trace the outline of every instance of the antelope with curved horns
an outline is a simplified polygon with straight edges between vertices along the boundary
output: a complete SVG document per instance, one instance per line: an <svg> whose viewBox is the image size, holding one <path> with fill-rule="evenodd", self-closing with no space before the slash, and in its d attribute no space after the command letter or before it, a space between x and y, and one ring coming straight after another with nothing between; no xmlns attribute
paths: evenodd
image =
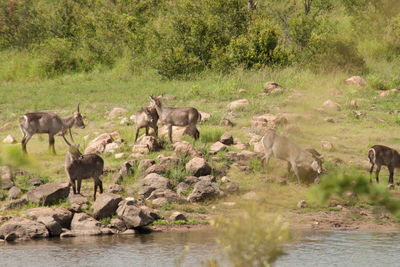
<svg viewBox="0 0 400 267"><path fill-rule="evenodd" d="M55 154L54 141L54 135L60 132L65 133L67 128L72 139L71 128L75 125L83 129L85 125L83 121L83 118L79 110L79 102L76 110L71 116L63 117L58 116L58 115L46 112L37 112L27 113L19 118L19 126L23 135L21 143L23 152L27 154L26 146L28 142L34 134L38 134L47 133L49 136L49 150L52 150L53 154Z"/></svg>
<svg viewBox="0 0 400 267"><path fill-rule="evenodd" d="M79 145L80 144L76 145L71 135L72 144L69 143L63 133L62 135L63 139L68 146L69 147L66 153L65 162L65 170L68 177L71 185L73 189L73 193L76 194L76 193L80 194L81 185L82 179L86 179L91 178L94 180L94 201L96 199L97 186L101 194L103 191L102 180L101 182L100 177L103 174L104 162L102 158L96 154L87 154L83 155L79 150Z"/></svg>

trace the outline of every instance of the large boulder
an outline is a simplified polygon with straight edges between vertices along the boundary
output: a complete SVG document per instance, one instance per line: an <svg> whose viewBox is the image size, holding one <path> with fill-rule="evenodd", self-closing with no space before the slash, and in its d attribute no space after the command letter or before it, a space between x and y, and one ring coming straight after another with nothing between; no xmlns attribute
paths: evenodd
<svg viewBox="0 0 400 267"><path fill-rule="evenodd" d="M37 219L37 222L41 223L45 225L49 232L50 236L59 236L62 232L62 228L61 226L53 217L49 216L45 216Z"/></svg>
<svg viewBox="0 0 400 267"><path fill-rule="evenodd" d="M53 182L55 183L50 183L39 186L31 189L27 194L27 200L38 204L50 205L55 202L61 199L68 197L70 190L70 184L67 182Z"/></svg>
<svg viewBox="0 0 400 267"><path fill-rule="evenodd" d="M103 193L97 198L93 205L93 209L94 217L97 219L102 219L108 217L110 217L115 214L116 209L117 210L119 202L122 201L122 197L120 195L111 193Z"/></svg>
<svg viewBox="0 0 400 267"><path fill-rule="evenodd" d="M353 76L345 80L345 84L350 86L363 87L367 87L368 85L368 84L362 77L358 76Z"/></svg>
<svg viewBox="0 0 400 267"><path fill-rule="evenodd" d="M198 157L196 157L192 159L185 165L186 170L193 174L193 175L199 177L197 176L209 175L211 172L211 168L210 166L204 158Z"/></svg>
<svg viewBox="0 0 400 267"><path fill-rule="evenodd" d="M68 210L64 208L55 208L55 209L47 207L37 207L39 208L34 208L26 210L25 212L27 217L33 220L37 220L42 217L50 217L54 219L57 222L64 228L70 228L70 226L73 214Z"/></svg>
<svg viewBox="0 0 400 267"><path fill-rule="evenodd" d="M120 147L120 145L118 143L114 142L110 143L108 143L106 144L103 152L105 153L109 153L113 154L119 151Z"/></svg>
<svg viewBox="0 0 400 267"><path fill-rule="evenodd" d="M28 239L48 237L49 233L45 225L41 223L25 218L16 217L3 224L0 228L0 239L11 240L18 238L24 240ZM9 238L9 236L13 236L13 238Z"/></svg>
<svg viewBox="0 0 400 267"><path fill-rule="evenodd" d="M102 229L102 224L98 221L88 215L89 214L83 213L75 213L72 220L71 225L71 230L74 235L100 235L102 234L101 227Z"/></svg>
<svg viewBox="0 0 400 267"><path fill-rule="evenodd" d="M163 164L156 164L152 165L145 170L144 175L146 175L152 173L162 174L166 172L166 166Z"/></svg>
<svg viewBox="0 0 400 267"><path fill-rule="evenodd" d="M194 146L189 143L185 141L180 141L182 142L175 142L173 145L174 149L173 156L176 157L191 157L195 156L197 157L201 156L201 153L197 150L194 147Z"/></svg>
<svg viewBox="0 0 400 267"><path fill-rule="evenodd" d="M0 179L1 187L3 190L7 190L14 186L13 178L14 179L11 169L7 166L0 166Z"/></svg>
<svg viewBox="0 0 400 267"><path fill-rule="evenodd" d="M152 159L145 159L141 160L138 166L138 170L143 171L150 167L151 166L155 164L155 161Z"/></svg>
<svg viewBox="0 0 400 267"><path fill-rule="evenodd" d="M88 145L85 150L85 154L96 153L103 153L107 144L112 143L114 139L113 138L111 134L107 133L104 133L102 134L91 141Z"/></svg>
<svg viewBox="0 0 400 267"><path fill-rule="evenodd" d="M127 228L135 228L145 226L151 223L155 220L154 217L153 217L149 215L146 209L142 209L142 207L138 207L134 205L133 201L122 201L117 210L117 214L119 218L123 220Z"/></svg>
<svg viewBox="0 0 400 267"><path fill-rule="evenodd" d="M202 179L194 185L194 188L192 192L188 197L187 200L190 202L196 202L203 201L206 199L218 197L223 195L224 194L222 190L220 188L217 182L214 182L210 179Z"/></svg>
<svg viewBox="0 0 400 267"><path fill-rule="evenodd" d="M232 110L246 107L247 106L250 104L248 100L246 99L240 99L235 101L234 101L230 103L227 105L228 109Z"/></svg>
<svg viewBox="0 0 400 267"><path fill-rule="evenodd" d="M141 181L138 184L141 188L138 193L138 194L143 196L147 199L153 191L159 189L164 190L173 188L172 187L170 180L158 174L154 173L150 173Z"/></svg>

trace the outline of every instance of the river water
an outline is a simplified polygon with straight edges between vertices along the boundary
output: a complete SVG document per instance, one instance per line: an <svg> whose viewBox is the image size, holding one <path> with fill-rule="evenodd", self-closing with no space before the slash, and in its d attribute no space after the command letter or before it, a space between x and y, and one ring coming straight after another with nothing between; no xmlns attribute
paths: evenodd
<svg viewBox="0 0 400 267"><path fill-rule="evenodd" d="M216 258L222 266L230 266L215 240L215 232L197 231L193 232L173 233L154 233L145 235L129 236L80 237L61 239L54 239L20 242L8 244L0 244L0 266L116 266L173 266L179 263L183 266L201 266L203 261L210 257ZM400 266L400 234L392 232L383 233L336 231L328 232L297 232L293 241L285 247L286 254L280 257L274 266ZM191 249L185 250L188 245Z"/></svg>

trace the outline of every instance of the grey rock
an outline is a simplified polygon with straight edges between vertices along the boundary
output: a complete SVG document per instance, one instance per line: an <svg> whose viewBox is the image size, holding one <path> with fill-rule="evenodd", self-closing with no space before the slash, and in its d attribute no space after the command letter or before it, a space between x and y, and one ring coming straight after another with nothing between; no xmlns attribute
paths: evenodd
<svg viewBox="0 0 400 267"><path fill-rule="evenodd" d="M68 210L64 208L55 208L55 209L47 207L37 207L39 208L34 208L26 210L26 214L29 218L33 220L37 220L42 217L50 217L52 218L57 222L64 228L70 228L70 226L73 214Z"/></svg>
<svg viewBox="0 0 400 267"><path fill-rule="evenodd" d="M81 206L85 204L87 204L89 203L87 198L86 197L81 195L82 194L73 194L73 193L69 195L69 200L70 204L79 204L77 205Z"/></svg>
<svg viewBox="0 0 400 267"><path fill-rule="evenodd" d="M47 229L44 224L31 220L25 218L15 217L3 224L0 228L0 238L6 238L10 239L9 235L14 235L13 240L17 238L24 240L28 239L48 237L49 233Z"/></svg>
<svg viewBox="0 0 400 267"><path fill-rule="evenodd" d="M75 213L72 220L71 225L71 230L73 234L77 236L82 235L101 235L102 233L101 231L102 225L101 223L88 215L89 214L83 213Z"/></svg>
<svg viewBox="0 0 400 267"><path fill-rule="evenodd" d="M204 158L198 157L196 157L191 160L185 165L186 170L193 174L194 176L198 176L209 175L211 172L211 168Z"/></svg>
<svg viewBox="0 0 400 267"><path fill-rule="evenodd" d="M107 193L103 193L97 198L93 205L93 209L94 217L97 219L102 219L108 217L110 217L115 214L116 209L117 210L119 202L123 200L121 196L117 194Z"/></svg>
<svg viewBox="0 0 400 267"><path fill-rule="evenodd" d="M23 192L22 192L18 187L14 186L10 188L8 192L7 198L10 199L15 199L19 198L20 194L21 196Z"/></svg>
<svg viewBox="0 0 400 267"><path fill-rule="evenodd" d="M44 183L42 179L40 178L32 178L27 181L28 183L28 184L34 185L32 186L38 186Z"/></svg>
<svg viewBox="0 0 400 267"><path fill-rule="evenodd" d="M154 164L155 164L155 161L152 159L144 159L142 160L141 160L138 166L138 169L142 171L146 170L148 168Z"/></svg>
<svg viewBox="0 0 400 267"><path fill-rule="evenodd" d="M227 149L227 146L219 141L215 143L210 146L209 153L212 154L216 154L221 151L223 151Z"/></svg>
<svg viewBox="0 0 400 267"><path fill-rule="evenodd" d="M172 213L170 217L170 221L187 221L187 219L181 212L177 211L176 211Z"/></svg>
<svg viewBox="0 0 400 267"><path fill-rule="evenodd" d="M202 180L195 184L195 185L192 193L188 196L187 200L190 202L197 202L202 201L206 199L218 197L223 195L224 194L217 183L205 180Z"/></svg>
<svg viewBox="0 0 400 267"><path fill-rule="evenodd" d="M44 217L39 217L37 220L37 222L39 222L45 225L48 230L50 234L50 236L59 236L62 232L62 228L61 226L53 217L49 216L42 216Z"/></svg>
<svg viewBox="0 0 400 267"><path fill-rule="evenodd" d="M68 197L70 191L69 184L68 182L53 182L55 183L50 183L42 185L32 189L27 193L27 197L28 201L39 204L50 205L56 201L60 199Z"/></svg>
<svg viewBox="0 0 400 267"><path fill-rule="evenodd" d="M229 193L235 193L239 191L239 185L236 183L232 182L228 182L225 187L224 192Z"/></svg>
<svg viewBox="0 0 400 267"><path fill-rule="evenodd" d="M182 182L178 184L175 189L176 189L177 194L179 195L183 194L181 193L187 191L190 187L190 185L184 182Z"/></svg>
<svg viewBox="0 0 400 267"><path fill-rule="evenodd" d="M21 199L10 200L4 203L3 206L3 210L7 210L17 208L19 208L27 204L28 204L28 202L26 198L19 198Z"/></svg>
<svg viewBox="0 0 400 267"><path fill-rule="evenodd" d="M117 184L113 184L108 187L108 192L111 193L119 193L124 192L124 187L121 185Z"/></svg>
<svg viewBox="0 0 400 267"><path fill-rule="evenodd" d="M134 228L148 225L154 221L154 218L150 216L140 208L134 205L129 205L127 201L125 204L119 206L117 210L117 214L119 218L123 220L127 228Z"/></svg>
<svg viewBox="0 0 400 267"><path fill-rule="evenodd" d="M111 229L112 228L119 230L117 231L123 232L127 229L123 220L119 218L112 218L110 222Z"/></svg>
<svg viewBox="0 0 400 267"><path fill-rule="evenodd" d="M1 187L3 190L7 190L14 186L14 178L11 170L10 167L6 166L0 166L0 179Z"/></svg>
<svg viewBox="0 0 400 267"><path fill-rule="evenodd" d="M201 155L201 153L197 150L194 147L194 146L189 143L185 141L179 141L181 142L176 142L173 144L174 148L173 156L176 157L189 157L193 156L200 157Z"/></svg>
<svg viewBox="0 0 400 267"><path fill-rule="evenodd" d="M232 145L234 142L233 136L232 135L228 133L225 133L221 136L219 141L223 144L228 145Z"/></svg>

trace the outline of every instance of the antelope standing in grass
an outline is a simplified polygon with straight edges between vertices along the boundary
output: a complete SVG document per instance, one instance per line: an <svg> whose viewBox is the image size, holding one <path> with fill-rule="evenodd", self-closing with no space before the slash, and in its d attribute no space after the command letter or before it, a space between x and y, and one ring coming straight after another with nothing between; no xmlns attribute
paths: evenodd
<svg viewBox="0 0 400 267"><path fill-rule="evenodd" d="M82 116L79 110L79 103L76 110L73 115L65 117L60 117L55 114L44 112L39 112L27 113L19 118L19 126L23 135L21 143L23 152L27 153L26 145L33 135L37 133L47 133L49 137L49 148L55 155L54 139L54 135L60 132L64 133L68 130L72 139L71 128L75 125L83 129L85 127Z"/></svg>
<svg viewBox="0 0 400 267"><path fill-rule="evenodd" d="M191 129L196 129L196 124L201 120L201 116L198 110L192 107L182 108L178 108L164 107L160 99L162 97L156 97L150 96L150 107L156 109L157 113L163 124L167 125L168 129L168 136L171 143L172 143L172 126L187 126L193 128ZM197 138L199 137L199 134L196 134Z"/></svg>
<svg viewBox="0 0 400 267"><path fill-rule="evenodd" d="M376 180L379 184L379 174L382 165L387 166L389 171L389 184L393 184L394 168L400 168L400 157L399 153L395 150L389 147L381 145L375 145L369 149L368 153L368 157L371 164L370 173L370 182L372 182L371 177L373 170L375 165L377 165L376 172Z"/></svg>
<svg viewBox="0 0 400 267"><path fill-rule="evenodd" d="M157 113L156 109L147 107L143 108L136 113L135 118L136 129L135 142L136 142L138 137L139 131L141 128L145 127L146 135L148 135L149 127L153 128L155 132L155 135L158 136L158 128L157 124L159 117Z"/></svg>
<svg viewBox="0 0 400 267"><path fill-rule="evenodd" d="M270 157L273 156L279 159L284 160L288 162L288 173L291 167L292 171L293 170L298 180L298 183L300 183L299 171L297 166L304 166L309 167L319 174L322 172L322 160L312 153L302 148L295 143L291 141L287 138L276 133L275 131L271 130L263 137L261 141L264 148L266 165L268 165Z"/></svg>
<svg viewBox="0 0 400 267"><path fill-rule="evenodd" d="M77 146L74 141L71 134L72 145L68 142L63 133L62 136L64 140L69 147L66 153L65 162L65 170L68 177L71 185L73 189L73 193L76 194L76 193L80 194L81 185L82 179L93 178L94 182L94 200L96 200L97 187L99 187L100 193L103 193L103 189L102 182L100 179L100 177L103 173L104 162L102 158L96 154L87 154L83 155L79 150L79 143Z"/></svg>

